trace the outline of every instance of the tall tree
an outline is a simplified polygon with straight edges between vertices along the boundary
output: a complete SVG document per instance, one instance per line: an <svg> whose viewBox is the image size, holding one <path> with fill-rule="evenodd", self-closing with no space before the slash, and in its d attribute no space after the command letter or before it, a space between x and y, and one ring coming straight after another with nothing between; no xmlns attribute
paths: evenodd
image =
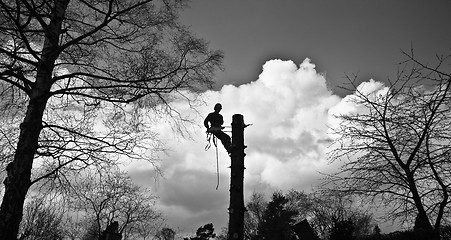
<svg viewBox="0 0 451 240"><path fill-rule="evenodd" d="M178 23L178 11L185 5L185 1L175 0L154 1L150 0L53 0L21 1L1 0L0 5L0 82L3 106L8 106L8 121L21 124L14 127L18 130L7 138L7 146L13 149L3 160L8 162L6 169L5 190L0 210L0 239L16 239L22 215L24 201L30 186L40 180L77 170L101 162L108 163L112 154L123 155L133 158L145 158L149 145L140 143L148 138L138 127L140 122L130 109L145 109L162 103L167 105L173 96L183 90L198 92L212 85L211 75L221 65L222 53L208 50L204 41L195 37L186 29ZM43 171L32 176L33 167L38 164L43 164ZM106 116L98 117L101 109L108 112ZM15 106L17 102L23 103L27 107ZM131 108L127 103L135 103Z"/></svg>
<svg viewBox="0 0 451 240"><path fill-rule="evenodd" d="M329 181L335 189L358 195L380 202L390 209L388 218L408 220L412 223L415 217L415 229L434 229L438 232L445 215L449 217L449 196L451 181L449 156L451 151L451 124L450 120L451 108L450 94L451 74L441 71L448 58L439 57L438 65L432 66L426 65L417 60L412 52L405 54L407 58L406 64L399 73L395 81L390 81L388 86L380 85L378 89L368 92L365 86L355 84L356 77L351 79L354 95L348 99L359 111L338 115L341 124L335 128L337 148L330 154L331 160L346 159L339 174L329 176Z"/></svg>

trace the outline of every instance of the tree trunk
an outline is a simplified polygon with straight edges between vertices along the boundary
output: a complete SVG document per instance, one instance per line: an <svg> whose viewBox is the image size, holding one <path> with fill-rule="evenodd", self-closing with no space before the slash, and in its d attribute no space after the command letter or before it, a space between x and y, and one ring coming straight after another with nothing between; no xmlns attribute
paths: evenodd
<svg viewBox="0 0 451 240"><path fill-rule="evenodd" d="M42 121L43 115L49 96L50 91L52 84L52 75L55 62L61 50L58 45L59 38L66 8L70 0L56 1L54 3L52 18L47 26L44 30L45 36L41 57L38 63L35 84L29 96L30 99L24 119L20 127L20 132L16 150L13 161L7 165L7 176L4 181L5 191L0 209L0 239L5 240L12 240L17 238L20 223L22 219L24 203L27 193L31 185L31 173L33 161L37 150L39 137L42 127ZM27 6L32 8L34 6Z"/></svg>
<svg viewBox="0 0 451 240"><path fill-rule="evenodd" d="M4 181L5 191L2 203L0 209L0 239L10 240L11 239L17 239L19 225L22 219L22 215L25 198L31 183L30 179L33 160L38 144L38 139L41 129L42 115L44 106L46 104L35 100L29 104L25 119L21 125L19 140L13 162L9 163L7 167L7 177Z"/></svg>
<svg viewBox="0 0 451 240"><path fill-rule="evenodd" d="M229 215L228 234L227 240L244 240L244 214L245 210L244 203L244 158L245 154L244 151L245 147L244 142L244 130L245 126L244 122L243 115L234 113L232 123L232 141L231 164L231 172L230 195Z"/></svg>
<svg viewBox="0 0 451 240"><path fill-rule="evenodd" d="M411 190L413 200L417 209L418 213L415 220L414 230L420 230L418 229L429 230L433 230L433 228L430 222L424 207L413 177L413 173L407 172L406 173L409 184L410 192Z"/></svg>

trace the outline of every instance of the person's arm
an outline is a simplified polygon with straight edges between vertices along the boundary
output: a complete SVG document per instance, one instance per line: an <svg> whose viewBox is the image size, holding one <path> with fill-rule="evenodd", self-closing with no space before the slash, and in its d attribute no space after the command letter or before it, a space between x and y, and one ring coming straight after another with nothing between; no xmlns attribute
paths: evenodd
<svg viewBox="0 0 451 240"><path fill-rule="evenodd" d="M224 123L223 116L220 114L219 113L220 119L220 125L221 127Z"/></svg>
<svg viewBox="0 0 451 240"><path fill-rule="evenodd" d="M210 114L205 118L204 123L204 125L208 130L209 126L209 122L208 124L209 120Z"/></svg>

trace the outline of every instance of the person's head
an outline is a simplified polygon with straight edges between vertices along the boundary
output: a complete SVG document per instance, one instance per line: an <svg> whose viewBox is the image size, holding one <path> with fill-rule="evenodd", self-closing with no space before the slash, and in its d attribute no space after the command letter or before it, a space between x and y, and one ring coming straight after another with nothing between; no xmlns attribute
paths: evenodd
<svg viewBox="0 0 451 240"><path fill-rule="evenodd" d="M215 104L214 109L215 112L220 112L222 108L222 105L220 103L216 103L218 104Z"/></svg>

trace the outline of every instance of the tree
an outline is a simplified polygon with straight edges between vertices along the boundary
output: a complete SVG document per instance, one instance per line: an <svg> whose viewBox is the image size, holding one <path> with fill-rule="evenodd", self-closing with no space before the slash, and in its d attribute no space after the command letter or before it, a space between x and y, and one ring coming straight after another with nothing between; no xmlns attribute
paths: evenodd
<svg viewBox="0 0 451 240"><path fill-rule="evenodd" d="M158 233L156 237L160 240L174 240L175 238L176 233L173 229L165 227L158 232Z"/></svg>
<svg viewBox="0 0 451 240"><path fill-rule="evenodd" d="M297 213L295 210L287 209L288 200L283 194L279 192L275 192L272 197L265 210L263 216L263 220L258 229L257 239L280 240L287 240L296 239L294 231L291 226L294 222L294 218Z"/></svg>
<svg viewBox="0 0 451 240"><path fill-rule="evenodd" d="M76 183L72 184L72 197L71 204L74 210L81 211L85 218L85 222L93 222L96 227L96 236L101 236L103 231L112 223L117 222L117 232L122 234L123 238L127 239L133 236L142 234L140 227L144 225L148 228L147 231L152 230L153 223L157 222L161 219L161 215L155 208L155 197L147 190L136 186L128 176L122 172L99 173L79 179ZM152 231L156 233L156 228Z"/></svg>
<svg viewBox="0 0 451 240"><path fill-rule="evenodd" d="M137 222L132 229L134 234L129 234L133 237L146 240L149 237L157 237L157 239L162 239L167 240L163 238L162 237L162 236L167 237L169 232L174 230L169 228L165 228L161 229L161 227L164 223L165 219L161 218L159 219L155 219L152 221L145 221ZM164 235L160 234L164 233ZM174 233L175 235L175 230Z"/></svg>
<svg viewBox="0 0 451 240"><path fill-rule="evenodd" d="M46 239L63 239L64 235L63 225L64 211L62 208L58 207L58 203L53 203L45 199L46 196L42 197L36 198L31 201L27 203L24 213L24 221L21 222L19 238L21 240Z"/></svg>
<svg viewBox="0 0 451 240"><path fill-rule="evenodd" d="M1 150L6 153L3 159L8 163L6 169L7 178L4 182L5 190L0 210L0 239L16 239L22 216L24 201L31 186L44 179L62 179L60 174L69 174L96 164L109 164L121 156L136 159L149 159L149 151L153 150L149 132L141 131L143 127L139 118L142 114L141 110L149 109L162 103L166 111L172 114L169 103L176 94L183 96L183 90L198 92L212 86L211 75L221 65L222 53L208 50L204 41L195 37L177 21L178 12L184 5L184 1L174 0L164 0L157 2L150 0L115 0L99 1L60 0L19 1L1 0L0 5L0 82L3 106L8 106L8 118L2 120L21 124L15 126L16 131L4 140L9 144L2 144L14 150ZM41 166L40 171L35 173L33 166ZM14 106L18 102L24 103L24 107Z"/></svg>
<svg viewBox="0 0 451 240"><path fill-rule="evenodd" d="M399 72L395 81L389 81L389 86L379 85L376 90L368 91L364 83L357 87L356 78L350 78L354 95L348 99L358 111L336 115L340 123L334 130L337 147L330 154L331 160L345 159L338 174L329 176L327 183L332 184L334 188L349 194L356 194L370 200L379 202L389 209L388 218L412 222L415 217L415 229L435 230L439 232L444 216L449 216L449 196L451 181L449 156L451 151L450 104L450 93L451 75L441 70L447 59L439 56L437 66L428 66L417 60L412 52L404 53L407 58L406 64ZM375 81L369 84L376 85Z"/></svg>
<svg viewBox="0 0 451 240"><path fill-rule="evenodd" d="M262 224L263 220L263 215L267 205L268 204L264 197L263 193L253 192L246 204L246 210L244 216L244 239L253 239L257 236L258 226Z"/></svg>
<svg viewBox="0 0 451 240"><path fill-rule="evenodd" d="M332 240L351 240L355 239L354 233L354 229L355 230L353 221L351 219L341 220L336 219L338 218L333 218L333 226L332 226L329 239Z"/></svg>
<svg viewBox="0 0 451 240"><path fill-rule="evenodd" d="M214 228L212 223L208 223L208 224L198 228L196 232L196 236L188 238L185 238L185 240L208 240L216 237L216 234L214 232Z"/></svg>
<svg viewBox="0 0 451 240"><path fill-rule="evenodd" d="M353 197L340 192L328 190L325 190L320 190L307 194L303 192L292 190L286 194L287 199L289 200L287 204L288 209L295 209L298 213L295 218L297 222L298 222L306 218L311 224L317 235L324 239L330 238L330 234L337 225L336 223L351 222L353 229L353 236L360 237L370 234L374 223L372 215L364 210L363 206L358 205Z"/></svg>

